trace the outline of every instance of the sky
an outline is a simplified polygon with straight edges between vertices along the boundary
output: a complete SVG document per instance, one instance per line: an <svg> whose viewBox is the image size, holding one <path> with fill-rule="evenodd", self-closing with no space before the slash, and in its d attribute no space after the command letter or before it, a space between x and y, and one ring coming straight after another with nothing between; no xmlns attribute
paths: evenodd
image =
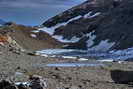
<svg viewBox="0 0 133 89"><path fill-rule="evenodd" d="M19 24L34 26L42 24L42 23L51 17L52 17L72 7L81 3L86 0L0 0L0 19L2 19L6 21L11 21L15 22Z"/></svg>

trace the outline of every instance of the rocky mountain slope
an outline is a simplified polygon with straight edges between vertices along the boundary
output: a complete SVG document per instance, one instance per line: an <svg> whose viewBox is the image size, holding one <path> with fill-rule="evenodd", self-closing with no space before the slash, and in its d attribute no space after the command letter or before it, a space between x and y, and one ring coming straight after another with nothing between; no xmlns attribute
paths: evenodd
<svg viewBox="0 0 133 89"><path fill-rule="evenodd" d="M22 47L27 50L36 51L34 50L39 50L47 48L60 48L62 44L49 36L49 35L44 32L41 32L41 34L39 33L34 33L35 29L36 30L38 29L35 27L30 27L22 25L17 24L11 22L7 23L4 26L0 27L0 31L1 31L0 33L2 40L4 36L5 37L8 38L3 40L8 41L9 38L13 40Z"/></svg>
<svg viewBox="0 0 133 89"><path fill-rule="evenodd" d="M53 38L62 43L65 43L65 46L62 47L67 48L95 50L106 51L116 49L118 50L130 48L133 46L132 40L133 41L132 36L133 30L132 32L133 16L133 9L132 4L133 6L133 1L129 0L88 0L82 4L72 8L54 17L43 23L39 29L38 28L38 33L40 33L44 32L48 34Z"/></svg>

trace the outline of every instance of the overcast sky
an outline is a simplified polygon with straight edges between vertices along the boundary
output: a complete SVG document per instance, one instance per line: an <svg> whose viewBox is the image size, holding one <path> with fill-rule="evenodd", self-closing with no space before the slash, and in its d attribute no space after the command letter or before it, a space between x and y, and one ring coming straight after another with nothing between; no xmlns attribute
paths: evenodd
<svg viewBox="0 0 133 89"><path fill-rule="evenodd" d="M86 0L0 0L0 19L2 19L6 21L13 21L20 24L28 25L32 25L32 26L41 24L42 23L48 19L62 12L63 11L68 9L76 5L81 3L82 2Z"/></svg>
<svg viewBox="0 0 133 89"><path fill-rule="evenodd" d="M75 4L79 2L79 3L83 1L86 1L84 0L0 0L0 7L19 7L17 8L22 7L30 7L34 8L32 7L38 8L36 7L40 8L45 6L43 5L47 6L45 5L52 5L53 4L58 6L61 5L61 6L64 5L64 6L69 5L73 5L75 2Z"/></svg>

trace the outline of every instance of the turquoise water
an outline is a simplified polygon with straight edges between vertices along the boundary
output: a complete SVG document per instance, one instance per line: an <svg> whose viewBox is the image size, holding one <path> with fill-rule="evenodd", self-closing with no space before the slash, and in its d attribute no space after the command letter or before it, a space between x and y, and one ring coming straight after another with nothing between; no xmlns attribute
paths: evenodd
<svg viewBox="0 0 133 89"><path fill-rule="evenodd" d="M51 17L52 17L59 13L81 3L85 1L86 0L1 0L0 3L0 19L2 19L6 21L12 21L17 23L20 24L28 25L33 26L39 25L43 23L45 21Z"/></svg>
<svg viewBox="0 0 133 89"><path fill-rule="evenodd" d="M71 63L67 62L62 62L64 63L59 63L45 64L35 64L32 66L41 67L93 67L104 66L106 65L102 63L98 63L94 62L96 63L90 62L83 63L81 62L75 62Z"/></svg>
<svg viewBox="0 0 133 89"><path fill-rule="evenodd" d="M53 64L48 64L45 66L50 67L91 67L100 66L104 66L104 64L99 64L101 63L97 64L99 63L57 63Z"/></svg>

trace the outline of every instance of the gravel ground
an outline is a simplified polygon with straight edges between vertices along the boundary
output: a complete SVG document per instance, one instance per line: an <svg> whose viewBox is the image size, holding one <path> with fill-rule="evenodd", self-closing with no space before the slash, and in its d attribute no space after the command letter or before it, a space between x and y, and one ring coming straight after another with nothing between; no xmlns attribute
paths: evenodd
<svg viewBox="0 0 133 89"><path fill-rule="evenodd" d="M131 85L123 84L117 84L111 79L110 74L110 70L116 69L129 70L133 70L133 63L131 62L125 62L120 64L118 63L102 63L106 66L87 67L52 67L40 66L37 64L44 65L49 63L64 62L74 62L78 60L66 59L48 58L38 56L28 55L28 54L24 52L20 52L8 51L10 50L9 47L4 47L0 46L0 78L10 78L17 82L22 81L26 81L28 80L28 76L33 75L38 75L44 77L46 80L47 85L48 89L133 89L133 88ZM91 60L89 61L84 61L90 63L91 61ZM97 63L97 62L93 60L93 62Z"/></svg>

